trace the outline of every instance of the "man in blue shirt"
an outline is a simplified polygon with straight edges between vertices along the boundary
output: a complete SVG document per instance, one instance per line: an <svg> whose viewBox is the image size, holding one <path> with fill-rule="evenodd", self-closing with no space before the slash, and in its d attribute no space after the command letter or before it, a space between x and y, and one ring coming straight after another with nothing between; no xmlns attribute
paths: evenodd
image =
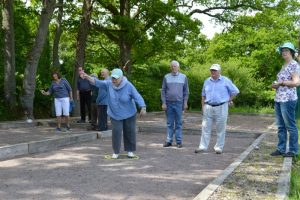
<svg viewBox="0 0 300 200"><path fill-rule="evenodd" d="M96 100L98 107L98 130L100 131L104 131L108 129L107 117L107 111L108 97L108 93L107 89L103 88L99 88L98 96ZM103 68L101 71L101 77L105 80L110 80L109 71L107 68Z"/></svg>
<svg viewBox="0 0 300 200"><path fill-rule="evenodd" d="M88 114L88 120L91 121L91 86L88 80L84 79L83 80L80 76L78 77L77 84L77 99L79 99L80 103L80 111L81 119L78 121L76 122L81 123L85 123L86 115L86 108L87 106ZM83 69L82 67L78 67L78 68L79 75L85 71Z"/></svg>
<svg viewBox="0 0 300 200"><path fill-rule="evenodd" d="M216 126L217 140L214 149L217 154L222 154L225 142L225 137L227 121L228 113L228 106L233 104L232 100L239 92L238 88L233 84L231 80L224 76L221 76L221 66L218 64L213 64L210 68L211 77L205 80L204 85L202 91L202 110L203 114L201 139L200 141L199 148L195 150L195 154L207 150L209 145L211 135L212 123L214 119L216 122Z"/></svg>
<svg viewBox="0 0 300 200"><path fill-rule="evenodd" d="M180 67L178 62L174 60L170 63L171 73L166 74L163 80L161 94L162 105L162 109L166 112L167 122L167 138L162 147L168 147L172 146L173 136L175 132L177 148L182 148L182 115L183 111L187 109L187 105L189 93L188 81L187 76L179 72L179 67Z"/></svg>

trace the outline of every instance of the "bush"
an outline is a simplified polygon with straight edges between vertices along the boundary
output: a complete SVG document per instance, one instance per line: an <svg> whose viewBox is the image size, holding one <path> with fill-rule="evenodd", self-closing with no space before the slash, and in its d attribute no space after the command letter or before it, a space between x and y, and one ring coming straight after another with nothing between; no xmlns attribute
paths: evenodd
<svg viewBox="0 0 300 200"><path fill-rule="evenodd" d="M275 91L266 87L265 83L259 81L254 78L250 70L247 66L242 66L240 62L236 60L231 60L222 64L222 74L223 74L232 80L235 85L240 89L240 93L235 100L235 104L239 106L262 107L269 106L273 104L273 100L275 93Z"/></svg>
<svg viewBox="0 0 300 200"><path fill-rule="evenodd" d="M263 82L260 82L255 79L247 66L242 66L240 61L235 60L231 60L223 63L219 62L222 66L222 70L221 74L229 78L240 89L240 93L235 100L235 105L241 107L268 107L273 105L273 99L276 91L267 88ZM132 82L136 87L146 101L148 111L156 111L161 110L161 87L163 78L165 74L170 72L168 64L156 64L148 65L144 65L136 66L131 77ZM206 64L202 65L189 67L186 71L182 70L182 73L186 74L188 78L190 94L188 103L189 109L201 109L201 94L204 81L210 76L209 69L210 64Z"/></svg>
<svg viewBox="0 0 300 200"><path fill-rule="evenodd" d="M161 110L161 91L162 81L165 74L169 72L169 67L168 65L160 64L153 64L151 65L143 65L135 66L135 68L133 72L132 71L131 81L135 86L139 92L143 97L147 106L147 111L157 111Z"/></svg>

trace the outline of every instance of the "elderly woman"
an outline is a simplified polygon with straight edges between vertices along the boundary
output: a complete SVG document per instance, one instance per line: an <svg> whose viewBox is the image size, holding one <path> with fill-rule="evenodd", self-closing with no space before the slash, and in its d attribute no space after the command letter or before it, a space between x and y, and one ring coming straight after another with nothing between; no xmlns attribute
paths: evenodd
<svg viewBox="0 0 300 200"><path fill-rule="evenodd" d="M293 44L288 41L278 48L279 53L280 53L284 60L284 63L280 71L277 75L277 81L274 81L272 88L276 89L275 104L276 123L278 127L278 144L276 150L269 155L273 156L277 156L281 155L285 157L293 157L298 155L298 130L296 125L295 112L298 97L297 96L296 88L299 84L299 67L298 63L294 59L296 50ZM287 139L288 137L287 132L289 132L289 146L287 149Z"/></svg>
<svg viewBox="0 0 300 200"><path fill-rule="evenodd" d="M70 107L70 101L73 101L72 89L69 83L66 79L62 78L58 72L53 72L52 74L53 80L51 85L48 91L46 93L44 90L40 90L43 95L47 95L54 94L55 99L54 99L56 118L57 116L57 126L56 131L62 132L61 125L61 120L62 112L66 119L66 131L70 131L69 117Z"/></svg>
<svg viewBox="0 0 300 200"><path fill-rule="evenodd" d="M146 114L146 106L144 101L142 97L133 85L133 84L128 81L126 77L124 77L121 69L113 69L111 75L111 79L107 80L99 80L88 75L83 72L80 76L88 80L100 89L107 90L108 94L108 115L111 119L112 127L112 144L113 150L112 159L118 159L121 145L122 132L123 132L124 148L128 153L128 157L131 158L135 157L133 152L136 151L136 113L137 111L135 103L141 108L140 114Z"/></svg>

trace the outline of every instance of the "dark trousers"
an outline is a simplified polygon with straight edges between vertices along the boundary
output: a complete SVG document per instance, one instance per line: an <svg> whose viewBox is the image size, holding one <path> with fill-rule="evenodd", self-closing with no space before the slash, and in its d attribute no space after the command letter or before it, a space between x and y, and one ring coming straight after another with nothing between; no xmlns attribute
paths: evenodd
<svg viewBox="0 0 300 200"><path fill-rule="evenodd" d="M124 150L128 152L132 152L136 150L136 116L134 115L135 116L122 120L116 120L112 118L111 117L112 129L112 144L113 150L115 154L119 154L120 152L121 143L122 137L122 133L123 131Z"/></svg>
<svg viewBox="0 0 300 200"><path fill-rule="evenodd" d="M98 105L95 103L91 103L91 122L92 126L95 126L96 127L98 119L99 113L98 109Z"/></svg>
<svg viewBox="0 0 300 200"><path fill-rule="evenodd" d="M86 106L88 110L88 120L91 120L91 91L80 91L80 110L81 120L84 121L85 121L86 115Z"/></svg>
<svg viewBox="0 0 300 200"><path fill-rule="evenodd" d="M98 127L99 131L104 131L108 129L107 120L107 105L98 105Z"/></svg>

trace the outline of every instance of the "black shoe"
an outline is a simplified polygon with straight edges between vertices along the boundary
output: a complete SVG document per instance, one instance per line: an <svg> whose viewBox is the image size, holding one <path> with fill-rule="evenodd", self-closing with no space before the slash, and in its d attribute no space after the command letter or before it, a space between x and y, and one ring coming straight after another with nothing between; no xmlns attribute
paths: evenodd
<svg viewBox="0 0 300 200"><path fill-rule="evenodd" d="M168 142L165 142L163 145L163 147L168 147L172 146L172 144Z"/></svg>
<svg viewBox="0 0 300 200"><path fill-rule="evenodd" d="M272 156L277 156L284 155L284 153L282 153L278 150L275 151L270 154Z"/></svg>
<svg viewBox="0 0 300 200"><path fill-rule="evenodd" d="M182 148L182 144L177 144L177 148Z"/></svg>
<svg viewBox="0 0 300 200"><path fill-rule="evenodd" d="M85 121L83 120L78 120L77 123L85 123Z"/></svg>
<svg viewBox="0 0 300 200"><path fill-rule="evenodd" d="M293 157L297 156L297 155L291 152L288 152L282 155L285 157Z"/></svg>

